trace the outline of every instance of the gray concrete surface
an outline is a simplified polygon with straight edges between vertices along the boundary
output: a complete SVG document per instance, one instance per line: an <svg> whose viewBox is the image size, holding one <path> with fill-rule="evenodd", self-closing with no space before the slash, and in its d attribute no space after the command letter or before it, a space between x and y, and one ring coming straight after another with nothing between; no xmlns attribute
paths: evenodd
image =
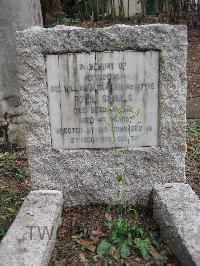
<svg viewBox="0 0 200 266"><path fill-rule="evenodd" d="M160 228L163 239L171 249L174 254L180 261L183 266L200 266L200 200L198 197L188 184L178 183L168 183L170 184L158 185L154 188L153 196L154 202L154 218Z"/></svg>
<svg viewBox="0 0 200 266"><path fill-rule="evenodd" d="M53 190L40 190L36 191L33 191L28 195L19 211L16 218L1 242L0 247L0 266L41 266L48 265L56 239L56 234L58 227L61 223L61 214L63 201L62 192Z"/></svg>

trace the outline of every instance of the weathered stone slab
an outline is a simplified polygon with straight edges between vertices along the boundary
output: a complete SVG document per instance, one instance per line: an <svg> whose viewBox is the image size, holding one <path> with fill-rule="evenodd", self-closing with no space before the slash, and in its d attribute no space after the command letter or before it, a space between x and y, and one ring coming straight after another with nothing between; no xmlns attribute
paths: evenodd
<svg viewBox="0 0 200 266"><path fill-rule="evenodd" d="M25 146L25 134L23 128L23 123L21 109L20 94L17 81L16 56L16 47L15 43L16 31L23 30L32 26L43 26L42 18L42 14L40 2L39 0L1 0L0 3L0 69L0 144L4 144L7 142L21 146Z"/></svg>
<svg viewBox="0 0 200 266"><path fill-rule="evenodd" d="M144 139L142 145L146 143L148 147L131 147L127 154L126 176L123 187L125 199L134 203L147 204L152 189L156 183L162 183L185 180L185 151L186 143L185 138L186 106L186 69L187 47L187 32L185 26L178 26L156 24L152 25L136 26L118 25L106 28L90 29L60 26L50 29L44 29L37 27L18 33L17 38L18 78L23 99L27 138L27 152L31 169L33 186L37 188L46 188L63 190L66 204L71 205L109 202L118 203L122 200L118 196L118 183L116 179L116 169L123 170L125 150L118 147L117 156L113 156L113 149L103 147L96 149L88 146L78 150L78 146L67 149L54 149L51 131L50 117L52 110L49 104L51 100L48 94L48 58L56 58L59 54L59 59L63 60L73 54L77 56L87 53L105 55L105 52L121 52L125 54L129 51L144 54L159 52L158 106L154 101L148 101L151 110L158 111L158 137L153 134L154 143ZM152 78L157 75L152 66ZM157 59L153 60L153 65L157 66ZM144 68L144 63L139 68L142 72ZM69 143L65 144L61 147L67 148ZM67 124L67 129L73 126ZM145 75L149 80L151 76ZM151 123L157 123L152 119ZM147 72L151 70L148 66ZM133 68L133 77L135 72Z"/></svg>
<svg viewBox="0 0 200 266"><path fill-rule="evenodd" d="M154 218L158 224L161 230L162 236L164 240L169 246L178 259L180 260L181 264L187 266L196 265L196 266L200 265L200 200L198 197L189 185L181 183L168 183L170 184L159 185L155 187L153 196L154 200Z"/></svg>
<svg viewBox="0 0 200 266"><path fill-rule="evenodd" d="M112 128L115 132L115 147L153 146L158 146L158 92L159 58L159 51L136 52L132 51L115 51L113 52L81 53L62 55L47 55L47 72L49 111L51 129L52 147L56 149L107 148L113 148ZM112 120L115 110L120 106L127 106L127 112L123 116L119 116ZM132 107L135 112L138 107L140 112L135 119L131 121L132 112L128 113L128 106ZM112 114L106 111L109 106L113 108ZM130 125L130 135L128 133Z"/></svg>
<svg viewBox="0 0 200 266"><path fill-rule="evenodd" d="M58 191L42 190L33 191L28 195L19 211L18 215L9 229L6 235L1 242L0 247L0 266L6 266L10 265L15 266L41 266L48 265L54 245L55 245L57 229L61 222L61 214L63 201L62 192Z"/></svg>

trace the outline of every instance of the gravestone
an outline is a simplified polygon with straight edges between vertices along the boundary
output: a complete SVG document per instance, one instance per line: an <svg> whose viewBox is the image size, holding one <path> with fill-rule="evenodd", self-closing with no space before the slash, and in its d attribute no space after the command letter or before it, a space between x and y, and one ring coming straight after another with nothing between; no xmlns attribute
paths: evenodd
<svg viewBox="0 0 200 266"><path fill-rule="evenodd" d="M23 128L23 123L21 115L20 97L19 90L17 83L16 64L16 57L15 34L16 30L23 30L31 26L42 26L42 16L40 4L40 0L1 0L0 3L0 69L0 144L5 144L7 141L12 144L18 144L19 146L23 146L25 140Z"/></svg>
<svg viewBox="0 0 200 266"><path fill-rule="evenodd" d="M50 29L44 29L36 27L17 33L17 42L18 77L23 99L27 138L27 151L31 172L33 187L38 188L61 189L64 193L65 204L71 206L79 204L102 203L119 203L119 185L116 179L116 172L122 170L126 161L126 175L122 187L124 199L142 205L147 205L152 189L156 183L177 182L185 182L185 127L187 32L185 26L158 25L132 26L119 25L100 29L88 29L60 26Z"/></svg>

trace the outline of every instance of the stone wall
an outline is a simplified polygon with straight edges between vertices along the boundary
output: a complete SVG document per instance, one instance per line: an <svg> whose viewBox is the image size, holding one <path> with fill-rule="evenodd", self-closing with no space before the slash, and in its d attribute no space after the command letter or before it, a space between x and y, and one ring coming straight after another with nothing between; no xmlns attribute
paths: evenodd
<svg viewBox="0 0 200 266"><path fill-rule="evenodd" d="M18 30L23 30L29 27L34 25L38 25L42 26L42 16L40 4L40 0L0 0L0 72L0 144L10 143L14 143L20 146L24 146L24 137L22 124L19 89L18 91L16 72L16 63L15 40L15 32Z"/></svg>

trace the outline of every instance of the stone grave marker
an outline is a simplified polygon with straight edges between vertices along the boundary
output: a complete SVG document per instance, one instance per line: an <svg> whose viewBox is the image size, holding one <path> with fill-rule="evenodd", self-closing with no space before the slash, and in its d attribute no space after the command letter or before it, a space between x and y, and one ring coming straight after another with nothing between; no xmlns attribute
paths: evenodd
<svg viewBox="0 0 200 266"><path fill-rule="evenodd" d="M156 183L175 182L183 182L185 178L185 132L186 76L187 32L185 26L157 25L133 26L118 25L106 28L86 29L75 27L60 26L50 29L35 27L17 34L18 77L23 99L25 125L27 136L27 149L34 188L61 189L64 193L65 203L70 206L82 204L109 202L118 203L118 184L116 180L116 169L123 168L124 160L124 147L130 146L127 152L127 169L123 187L123 195L126 200L144 205L148 203L151 191ZM124 113L111 119L112 115L116 113L120 106L124 109ZM130 119L129 112L140 109L134 120ZM117 156L113 154L113 145L117 150Z"/></svg>

